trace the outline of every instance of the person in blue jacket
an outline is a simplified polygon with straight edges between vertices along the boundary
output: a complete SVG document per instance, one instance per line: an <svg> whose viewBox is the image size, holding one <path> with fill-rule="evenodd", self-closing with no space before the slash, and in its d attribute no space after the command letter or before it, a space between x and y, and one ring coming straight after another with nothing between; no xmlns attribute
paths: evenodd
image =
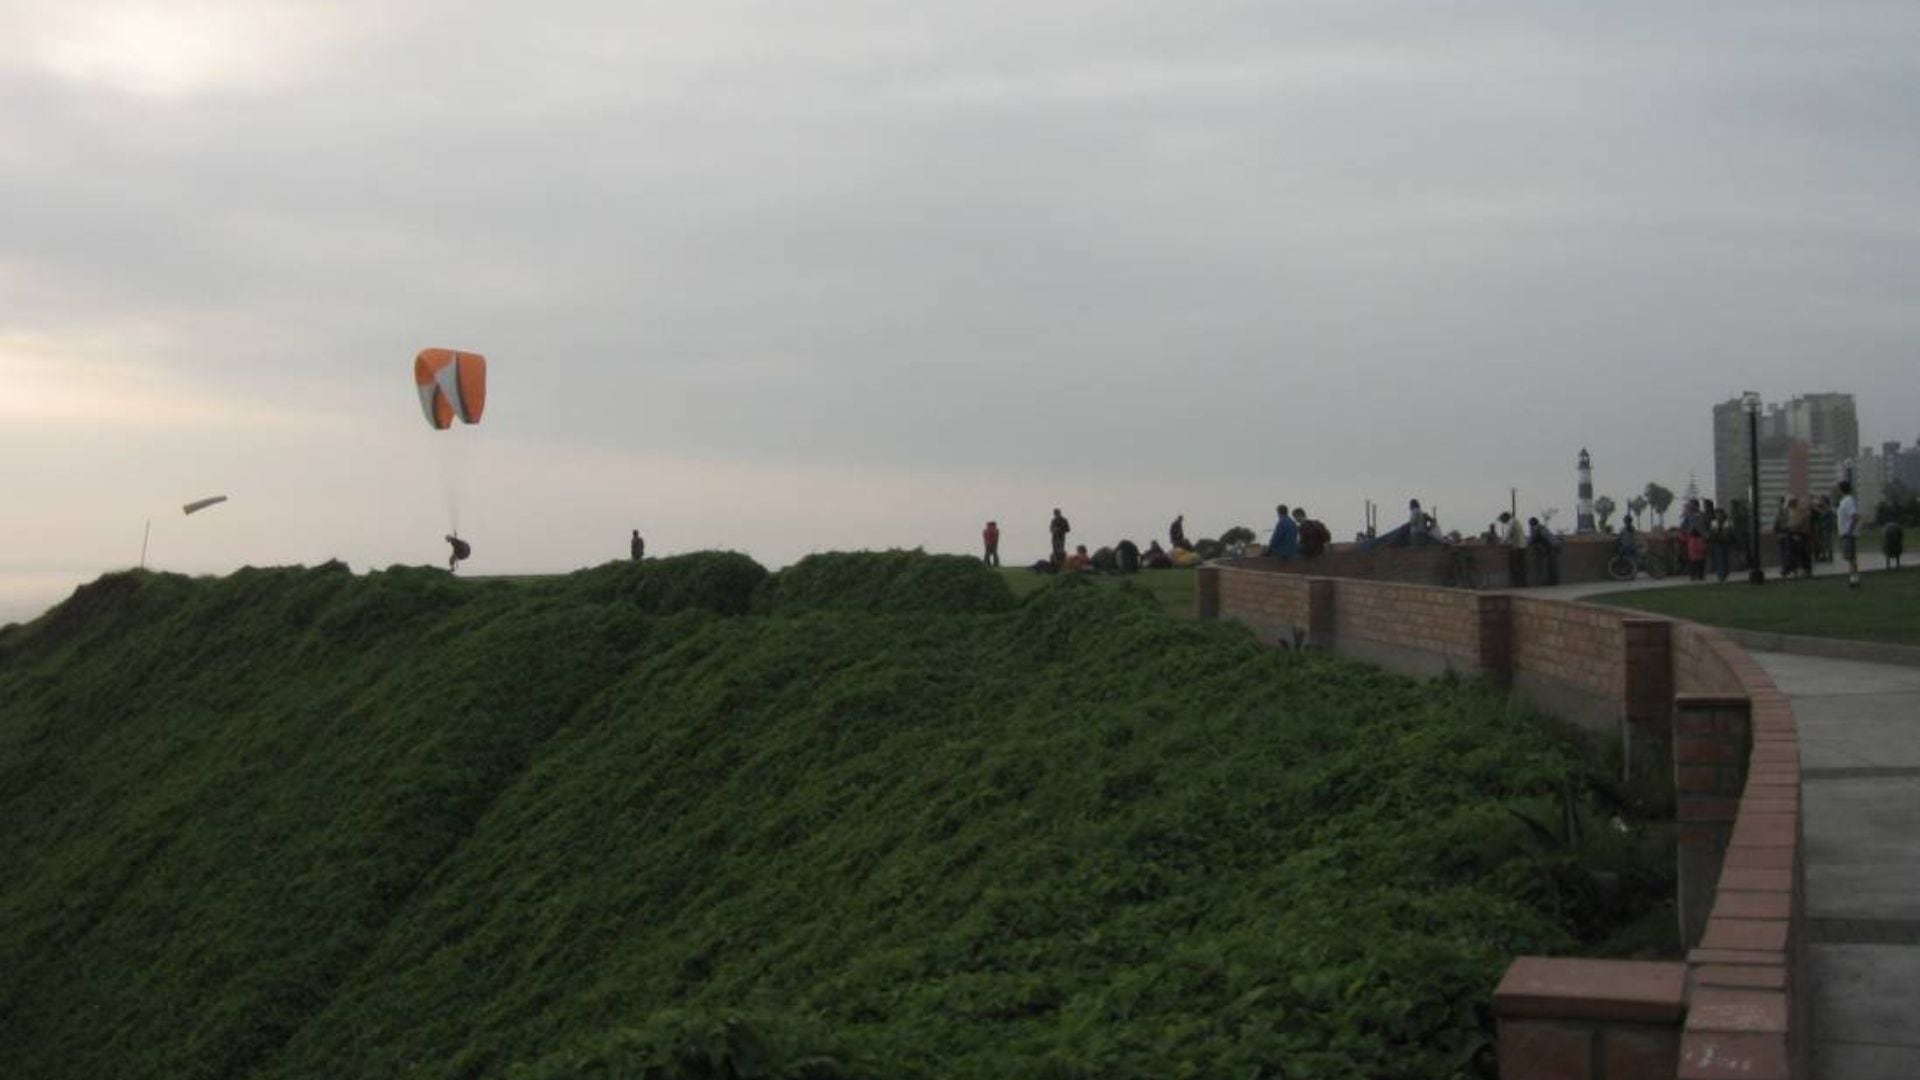
<svg viewBox="0 0 1920 1080"><path fill-rule="evenodd" d="M1284 559L1291 559L1297 557L1299 550L1299 527L1289 514L1288 507L1283 503L1275 508L1279 516L1266 552L1269 557Z"/></svg>

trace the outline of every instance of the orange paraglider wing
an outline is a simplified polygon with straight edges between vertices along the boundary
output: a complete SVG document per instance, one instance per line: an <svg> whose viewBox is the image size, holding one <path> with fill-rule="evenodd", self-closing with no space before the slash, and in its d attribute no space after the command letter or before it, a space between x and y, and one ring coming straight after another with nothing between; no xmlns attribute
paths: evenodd
<svg viewBox="0 0 1920 1080"><path fill-rule="evenodd" d="M435 348L421 350L415 359L416 386L427 421L435 429L448 429L456 417L468 424L478 423L484 410L486 395L486 362L484 356L477 353Z"/></svg>

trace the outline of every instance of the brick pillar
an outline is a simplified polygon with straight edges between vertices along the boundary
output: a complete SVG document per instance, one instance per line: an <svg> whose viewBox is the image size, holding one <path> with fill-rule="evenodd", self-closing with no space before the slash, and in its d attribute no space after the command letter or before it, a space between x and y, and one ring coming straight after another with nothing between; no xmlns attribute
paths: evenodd
<svg viewBox="0 0 1920 1080"><path fill-rule="evenodd" d="M1218 620L1220 611L1221 596L1220 568L1211 566L1200 566L1196 572L1196 617L1202 621Z"/></svg>
<svg viewBox="0 0 1920 1080"><path fill-rule="evenodd" d="M1750 701L1743 695L1678 694L1674 699L1673 769L1675 781L1678 842L1678 913L1683 944L1690 948L1699 943L1715 900L1715 892L1745 785L1750 739Z"/></svg>
<svg viewBox="0 0 1920 1080"><path fill-rule="evenodd" d="M1623 778L1629 791L1645 812L1666 813L1672 805L1671 724L1674 690L1672 624L1664 619L1626 619L1622 622L1624 653L1622 699L1624 703L1622 725Z"/></svg>
<svg viewBox="0 0 1920 1080"><path fill-rule="evenodd" d="M1478 593L1467 597L1473 611L1475 641L1475 660L1478 671L1495 686L1504 689L1511 687L1513 672L1513 656L1511 630L1511 598L1506 595Z"/></svg>
<svg viewBox="0 0 1920 1080"><path fill-rule="evenodd" d="M1308 606L1305 644L1315 649L1332 650L1335 622L1336 582L1329 578L1311 578L1306 581L1308 592Z"/></svg>
<svg viewBox="0 0 1920 1080"><path fill-rule="evenodd" d="M1677 963L1522 956L1510 966L1495 993L1497 1067L1502 1080L1672 1080L1679 1067L1682 1026L1686 1009L1686 965Z"/></svg>

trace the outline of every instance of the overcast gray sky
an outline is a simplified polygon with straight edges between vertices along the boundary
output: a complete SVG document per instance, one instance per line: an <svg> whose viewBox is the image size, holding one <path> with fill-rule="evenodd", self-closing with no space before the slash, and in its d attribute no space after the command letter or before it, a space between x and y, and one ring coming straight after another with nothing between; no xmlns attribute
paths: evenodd
<svg viewBox="0 0 1920 1080"><path fill-rule="evenodd" d="M815 549L902 546L971 552L984 519L1000 519L1010 561L1043 554L1048 510L1061 506L1090 545L1155 535L1181 510L1193 535L1269 525L1274 502L1304 503L1343 537L1360 527L1362 501L1438 503L1445 526L1477 530L1520 488L1522 511L1571 510L1575 454L1590 447L1601 493L1711 480L1710 405L1734 393L1855 392L1865 439L1920 436L1920 6L1909 2L1487 3L580 2L0 0L0 589L58 588L137 561L148 518L151 564L196 573L340 557L358 569L439 560L453 511L475 544L474 573L561 570L620 556L634 526L657 552L731 546L776 566ZM493 391L480 428L433 434L419 417L410 362L427 345L487 353ZM190 519L179 504L215 492L233 501Z"/></svg>

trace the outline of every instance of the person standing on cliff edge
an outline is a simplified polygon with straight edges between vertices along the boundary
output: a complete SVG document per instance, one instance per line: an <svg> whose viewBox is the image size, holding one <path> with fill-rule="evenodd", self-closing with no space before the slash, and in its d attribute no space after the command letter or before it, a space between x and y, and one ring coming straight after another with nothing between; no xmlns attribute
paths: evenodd
<svg viewBox="0 0 1920 1080"><path fill-rule="evenodd" d="M983 560L986 565L997 567L1001 565L998 549L1000 532L996 521L988 520L983 530L982 537L984 551Z"/></svg>
<svg viewBox="0 0 1920 1080"><path fill-rule="evenodd" d="M1058 508L1054 508L1049 525L1049 532L1051 539L1051 562L1057 572L1066 560L1066 540L1071 528L1070 524Z"/></svg>
<svg viewBox="0 0 1920 1080"><path fill-rule="evenodd" d="M1275 507L1278 518L1266 551L1268 557L1289 560L1298 556L1300 535L1298 523L1290 516L1288 507L1283 503Z"/></svg>

